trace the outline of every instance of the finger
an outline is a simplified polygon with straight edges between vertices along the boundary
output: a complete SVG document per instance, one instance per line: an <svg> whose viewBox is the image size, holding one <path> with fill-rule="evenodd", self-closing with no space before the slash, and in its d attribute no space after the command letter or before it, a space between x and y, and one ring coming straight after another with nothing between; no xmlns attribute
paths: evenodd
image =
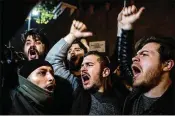
<svg viewBox="0 0 175 116"><path fill-rule="evenodd" d="M81 37L89 37L93 35L93 33L91 32L82 32L81 35Z"/></svg>
<svg viewBox="0 0 175 116"><path fill-rule="evenodd" d="M127 15L127 7L125 7L123 11L123 15Z"/></svg>
<svg viewBox="0 0 175 116"><path fill-rule="evenodd" d="M81 23L80 21L77 27L77 29L81 29L83 25L82 21Z"/></svg>
<svg viewBox="0 0 175 116"><path fill-rule="evenodd" d="M76 20L73 20L72 25L72 27L75 27Z"/></svg>
<svg viewBox="0 0 175 116"><path fill-rule="evenodd" d="M132 13L136 13L137 11L137 9L135 5L132 5L131 10Z"/></svg>
<svg viewBox="0 0 175 116"><path fill-rule="evenodd" d="M130 15L132 13L131 8L131 6L129 6L127 10L127 11L128 14L126 15Z"/></svg>
<svg viewBox="0 0 175 116"><path fill-rule="evenodd" d="M137 13L136 16L137 17L139 18L143 12L145 8L143 7L141 7Z"/></svg>
<svg viewBox="0 0 175 116"><path fill-rule="evenodd" d="M86 25L84 24L83 24L80 29L80 31L83 31L87 29Z"/></svg>
<svg viewBox="0 0 175 116"><path fill-rule="evenodd" d="M76 30L77 29L80 22L78 21L76 21L74 27L75 25Z"/></svg>
<svg viewBox="0 0 175 116"><path fill-rule="evenodd" d="M74 19L72 24L75 24L76 23L76 19L75 21Z"/></svg>

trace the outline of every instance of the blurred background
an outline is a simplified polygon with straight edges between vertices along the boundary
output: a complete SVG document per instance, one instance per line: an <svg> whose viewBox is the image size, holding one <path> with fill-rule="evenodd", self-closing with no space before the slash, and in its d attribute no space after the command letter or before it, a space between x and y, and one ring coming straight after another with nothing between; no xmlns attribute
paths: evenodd
<svg viewBox="0 0 175 116"><path fill-rule="evenodd" d="M22 51L21 34L27 30L31 28L38 28L43 29L47 36L50 42L51 46L55 44L58 40L68 34L73 19L79 20L83 22L87 25L89 31L93 31L94 36L90 38L87 38L88 42L97 42L101 41L105 43L105 48L104 52L108 55L112 55L114 49L117 32L117 16L119 12L120 12L124 5L124 1L128 4L135 4L139 9L142 5L146 8L141 18L135 26L135 42L139 39L144 36L155 35L160 35L171 36L175 37L175 0L50 0L45 1L31 0L7 0L3 2L3 8L1 8L1 12L3 12L3 16L2 25L3 25L2 32L2 44L12 45L16 51ZM96 45L97 48L101 46Z"/></svg>

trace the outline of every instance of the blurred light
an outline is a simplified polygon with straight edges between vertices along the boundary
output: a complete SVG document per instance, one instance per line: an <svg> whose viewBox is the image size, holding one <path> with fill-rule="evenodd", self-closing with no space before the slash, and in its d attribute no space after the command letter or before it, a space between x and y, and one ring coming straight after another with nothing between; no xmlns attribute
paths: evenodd
<svg viewBox="0 0 175 116"><path fill-rule="evenodd" d="M33 9L32 12L32 16L38 16L39 15L39 11L37 9Z"/></svg>

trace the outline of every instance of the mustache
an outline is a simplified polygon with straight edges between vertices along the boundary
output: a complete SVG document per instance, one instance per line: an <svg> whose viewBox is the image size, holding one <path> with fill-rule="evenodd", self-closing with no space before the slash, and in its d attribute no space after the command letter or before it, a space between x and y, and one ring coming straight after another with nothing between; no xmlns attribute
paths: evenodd
<svg viewBox="0 0 175 116"><path fill-rule="evenodd" d="M38 49L37 51L36 47L31 46L28 50L28 54L32 53L30 52L34 52L38 54L39 54Z"/></svg>
<svg viewBox="0 0 175 116"><path fill-rule="evenodd" d="M81 74L82 77L86 76L90 77L89 73L84 72L84 73Z"/></svg>

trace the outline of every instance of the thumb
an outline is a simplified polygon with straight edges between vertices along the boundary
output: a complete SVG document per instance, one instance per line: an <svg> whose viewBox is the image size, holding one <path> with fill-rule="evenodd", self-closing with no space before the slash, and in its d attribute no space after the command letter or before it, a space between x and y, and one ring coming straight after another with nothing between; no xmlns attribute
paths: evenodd
<svg viewBox="0 0 175 116"><path fill-rule="evenodd" d="M81 32L81 37L89 37L93 35L93 33L91 32Z"/></svg>
<svg viewBox="0 0 175 116"><path fill-rule="evenodd" d="M144 7L141 7L137 13L136 16L137 17L139 18L145 9Z"/></svg>

